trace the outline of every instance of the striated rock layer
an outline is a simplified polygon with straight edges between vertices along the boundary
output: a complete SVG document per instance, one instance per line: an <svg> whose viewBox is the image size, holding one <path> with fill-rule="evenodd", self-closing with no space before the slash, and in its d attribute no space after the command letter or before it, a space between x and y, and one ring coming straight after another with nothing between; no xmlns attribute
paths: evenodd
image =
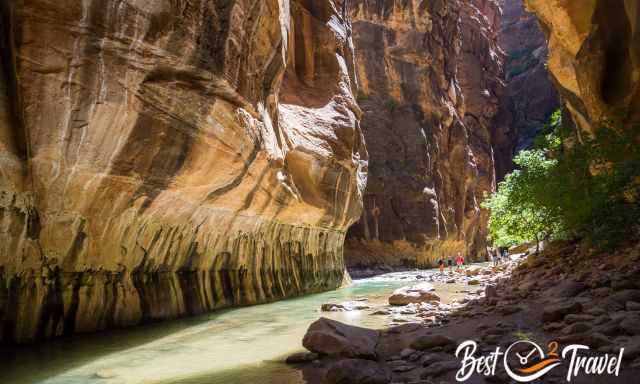
<svg viewBox="0 0 640 384"><path fill-rule="evenodd" d="M546 66L548 54L546 39L535 16L524 9L523 0L503 0L503 12L499 35L499 43L507 56L505 64L505 77L507 88L505 101L512 117L511 129L509 133L512 137L511 142L515 144L515 151L526 148L531 146L536 135L548 120L552 112L560 108L560 103L556 89L551 79ZM511 165L507 164L507 170L511 170Z"/></svg>
<svg viewBox="0 0 640 384"><path fill-rule="evenodd" d="M565 0L561 1L525 0L528 10L535 13L548 36L549 55L548 66L566 106L581 133L591 133L604 120L615 120L623 124L636 123L640 122L640 3L636 0Z"/></svg>
<svg viewBox="0 0 640 384"><path fill-rule="evenodd" d="M38 339L199 313L225 306L251 304L338 287L344 280L343 244L346 228L360 216L368 159L359 125L360 111L352 94L354 70L350 29L340 5L331 0L145 1L61 1L27 0L1 3L0 134L0 340L9 342Z"/></svg>
<svg viewBox="0 0 640 384"><path fill-rule="evenodd" d="M346 262L351 268L378 266L430 266L441 256L453 256L459 251L471 259L480 259L485 252L486 214L480 211L479 202L484 193L495 189L494 137L506 137L504 155L510 157L512 147L505 132L508 119L500 111L500 100L504 92L502 65L504 55L496 45L501 11L496 1L428 1L356 0L350 2L356 50L357 73L360 87L358 101L363 111L362 127L370 154L369 180L364 200L365 209L362 218L349 232L346 248Z"/></svg>

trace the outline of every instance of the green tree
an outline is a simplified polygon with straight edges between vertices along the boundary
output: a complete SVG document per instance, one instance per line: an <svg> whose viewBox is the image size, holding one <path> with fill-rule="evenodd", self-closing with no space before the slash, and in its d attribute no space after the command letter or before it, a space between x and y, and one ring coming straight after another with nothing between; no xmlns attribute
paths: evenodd
<svg viewBox="0 0 640 384"><path fill-rule="evenodd" d="M496 246L508 246L534 240L538 242L551 236L563 232L561 216L558 207L545 204L546 185L549 180L550 173L557 165L557 159L548 159L543 150L526 150L521 152L514 158L514 162L519 168L506 176L505 180L500 183L497 191L484 201L483 207L490 210L489 230L490 236Z"/></svg>
<svg viewBox="0 0 640 384"><path fill-rule="evenodd" d="M522 151L513 159L518 168L506 177L498 186L498 190L486 199L482 206L490 210L489 232L495 246L505 246L542 239L574 238L582 240L599 249L610 250L637 239L640 232L640 128L636 126L620 128L611 123L604 123L594 134L579 140L562 124L561 113L555 112L535 142L535 149Z"/></svg>

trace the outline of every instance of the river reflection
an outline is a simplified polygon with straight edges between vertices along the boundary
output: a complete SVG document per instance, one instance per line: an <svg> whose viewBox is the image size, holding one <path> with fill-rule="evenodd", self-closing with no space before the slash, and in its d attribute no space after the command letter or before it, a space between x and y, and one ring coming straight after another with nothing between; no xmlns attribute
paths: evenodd
<svg viewBox="0 0 640 384"><path fill-rule="evenodd" d="M196 384L259 384L295 384L304 382L299 372L281 363L287 355L302 350L301 340L309 324L321 316L327 316L347 323L379 329L387 325L389 319L382 316L372 316L365 311L322 313L318 310L322 303L366 298L373 303L383 303L394 289L416 282L417 275L426 276L435 271L431 270L387 274L382 276L354 281L352 286L334 291L261 305L221 311L189 319L160 323L94 335L64 339L41 345L20 347L2 351L0 366L0 383L31 384L128 384L149 383Z"/></svg>

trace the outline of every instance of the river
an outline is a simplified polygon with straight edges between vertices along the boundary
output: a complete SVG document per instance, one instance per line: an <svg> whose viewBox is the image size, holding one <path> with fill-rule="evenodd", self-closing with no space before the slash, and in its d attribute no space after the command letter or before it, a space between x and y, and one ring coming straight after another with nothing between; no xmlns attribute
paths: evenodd
<svg viewBox="0 0 640 384"><path fill-rule="evenodd" d="M333 291L261 305L224 310L192 318L146 325L127 329L61 339L37 345L24 346L3 351L0 355L0 384L140 384L144 383L181 384L293 384L304 383L300 372L282 363L287 355L303 350L301 341L308 326L319 317L324 316L348 323L374 328L384 328L391 320L385 316L373 316L365 311L320 313L319 306L324 303L367 298L370 303L382 303L394 289L417 282L419 278L435 272L435 270L393 273L355 281L351 286ZM445 302L455 296L457 285L435 285L438 293Z"/></svg>

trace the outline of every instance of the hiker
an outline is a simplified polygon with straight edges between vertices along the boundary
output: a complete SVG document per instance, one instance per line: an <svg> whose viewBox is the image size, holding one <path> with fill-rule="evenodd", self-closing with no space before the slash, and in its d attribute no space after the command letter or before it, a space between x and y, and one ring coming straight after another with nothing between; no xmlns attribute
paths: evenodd
<svg viewBox="0 0 640 384"><path fill-rule="evenodd" d="M440 258L438 262L439 267L441 275L442 274L444 274L444 270L445 264L443 258Z"/></svg>
<svg viewBox="0 0 640 384"><path fill-rule="evenodd" d="M509 261L508 255L508 251L507 248L503 248L502 250L501 259L504 262Z"/></svg>
<svg viewBox="0 0 640 384"><path fill-rule="evenodd" d="M449 272L453 272L453 259L452 257L448 257L447 263L448 261Z"/></svg>
<svg viewBox="0 0 640 384"><path fill-rule="evenodd" d="M460 272L464 263L464 259L459 251L456 258L456 263L457 267L456 271Z"/></svg>
<svg viewBox="0 0 640 384"><path fill-rule="evenodd" d="M493 262L494 267L496 267L498 266L500 262L499 255L499 251L496 249L492 250L490 252Z"/></svg>

